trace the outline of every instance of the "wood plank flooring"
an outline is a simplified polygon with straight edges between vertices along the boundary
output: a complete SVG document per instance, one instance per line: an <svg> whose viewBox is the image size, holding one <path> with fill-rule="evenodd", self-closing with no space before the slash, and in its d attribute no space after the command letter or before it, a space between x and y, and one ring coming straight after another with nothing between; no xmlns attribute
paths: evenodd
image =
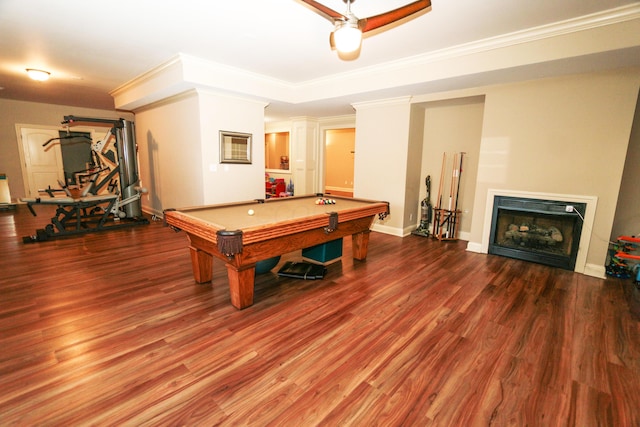
<svg viewBox="0 0 640 427"><path fill-rule="evenodd" d="M627 307L628 280L595 278L530 263L465 251L466 242L444 242L416 236L400 238L372 232L367 261L355 262L347 256L329 267L325 280L311 281L279 278L272 272L257 277L255 304L241 312L230 306L225 267L215 260L213 285L194 284L185 235L153 222L147 226L25 245L21 239L47 224L50 214L40 208L34 219L22 205L14 212L0 212L0 426L162 425L357 426L640 426L640 326ZM299 252L286 255L280 262L301 257ZM350 254L350 239L345 239L344 254Z"/></svg>

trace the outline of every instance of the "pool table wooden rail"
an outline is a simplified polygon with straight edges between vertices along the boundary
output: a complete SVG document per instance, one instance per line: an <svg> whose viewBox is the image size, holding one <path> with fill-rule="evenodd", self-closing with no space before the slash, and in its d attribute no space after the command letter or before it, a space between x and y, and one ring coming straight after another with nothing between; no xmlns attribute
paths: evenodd
<svg viewBox="0 0 640 427"><path fill-rule="evenodd" d="M301 219L279 221L276 226L272 224L266 224L254 227L242 229L242 240L245 245L272 238L293 234L313 228L328 226L329 216L326 212ZM202 237L216 243L218 238L217 231L226 230L225 226L196 218L180 210L165 210L165 221L176 229ZM368 206L364 209L347 209L338 211L338 224L340 224L367 216L373 217L376 215L388 213L388 204L383 202L376 202L376 204Z"/></svg>
<svg viewBox="0 0 640 427"><path fill-rule="evenodd" d="M280 221L239 230L242 238L241 250L228 256L220 252L218 244L218 232L225 229L218 224L196 218L188 213L190 209L165 211L165 222L175 229L184 231L188 236L194 278L197 283L211 282L213 275L213 256L225 262L228 274L231 302L236 308L241 309L253 304L255 269L256 262L269 258L351 235L353 259L364 260L367 255L370 229L376 217L385 217L389 211L388 202L367 202L364 206L351 209L341 209L337 205L337 228L330 232L325 231L330 222L330 215L325 213L310 215L302 218Z"/></svg>

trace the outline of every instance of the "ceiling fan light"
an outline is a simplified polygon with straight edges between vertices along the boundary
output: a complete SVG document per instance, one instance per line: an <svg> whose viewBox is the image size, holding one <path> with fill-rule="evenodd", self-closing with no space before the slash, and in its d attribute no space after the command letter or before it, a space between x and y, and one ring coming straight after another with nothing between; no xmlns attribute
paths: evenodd
<svg viewBox="0 0 640 427"><path fill-rule="evenodd" d="M46 71L42 70L34 69L26 69L26 71L29 77L34 80L39 81L45 81L49 79L50 75L50 73Z"/></svg>
<svg viewBox="0 0 640 427"><path fill-rule="evenodd" d="M360 48L362 37L362 31L358 28L357 23L346 22L337 27L333 35L336 48L340 53L350 53L355 51Z"/></svg>

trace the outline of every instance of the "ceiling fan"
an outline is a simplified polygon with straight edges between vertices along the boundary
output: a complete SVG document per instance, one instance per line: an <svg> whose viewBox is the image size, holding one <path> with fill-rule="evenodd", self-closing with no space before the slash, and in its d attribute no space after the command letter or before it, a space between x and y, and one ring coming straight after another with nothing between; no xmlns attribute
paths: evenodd
<svg viewBox="0 0 640 427"><path fill-rule="evenodd" d="M425 9L431 6L431 0L418 0L390 11L369 17L358 19L351 11L351 3L356 0L342 0L347 4L347 9L344 14L337 12L330 8L314 0L300 0L304 3L312 8L316 13L332 22L335 27L330 36L330 44L332 49L336 49L341 53L351 53L357 51L360 46L363 33L391 24Z"/></svg>

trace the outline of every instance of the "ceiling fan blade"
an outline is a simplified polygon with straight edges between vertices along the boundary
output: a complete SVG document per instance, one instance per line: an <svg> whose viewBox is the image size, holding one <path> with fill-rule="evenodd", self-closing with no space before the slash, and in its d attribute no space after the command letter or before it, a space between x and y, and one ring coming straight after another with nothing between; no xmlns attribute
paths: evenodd
<svg viewBox="0 0 640 427"><path fill-rule="evenodd" d="M333 23L338 20L344 20L347 18L343 14L339 13L328 7L314 0L299 0L305 4L318 14Z"/></svg>
<svg viewBox="0 0 640 427"><path fill-rule="evenodd" d="M431 6L431 0L418 0L393 10L377 15L362 19L361 21L366 21L362 29L363 32L367 32L392 23L402 19L427 8Z"/></svg>

